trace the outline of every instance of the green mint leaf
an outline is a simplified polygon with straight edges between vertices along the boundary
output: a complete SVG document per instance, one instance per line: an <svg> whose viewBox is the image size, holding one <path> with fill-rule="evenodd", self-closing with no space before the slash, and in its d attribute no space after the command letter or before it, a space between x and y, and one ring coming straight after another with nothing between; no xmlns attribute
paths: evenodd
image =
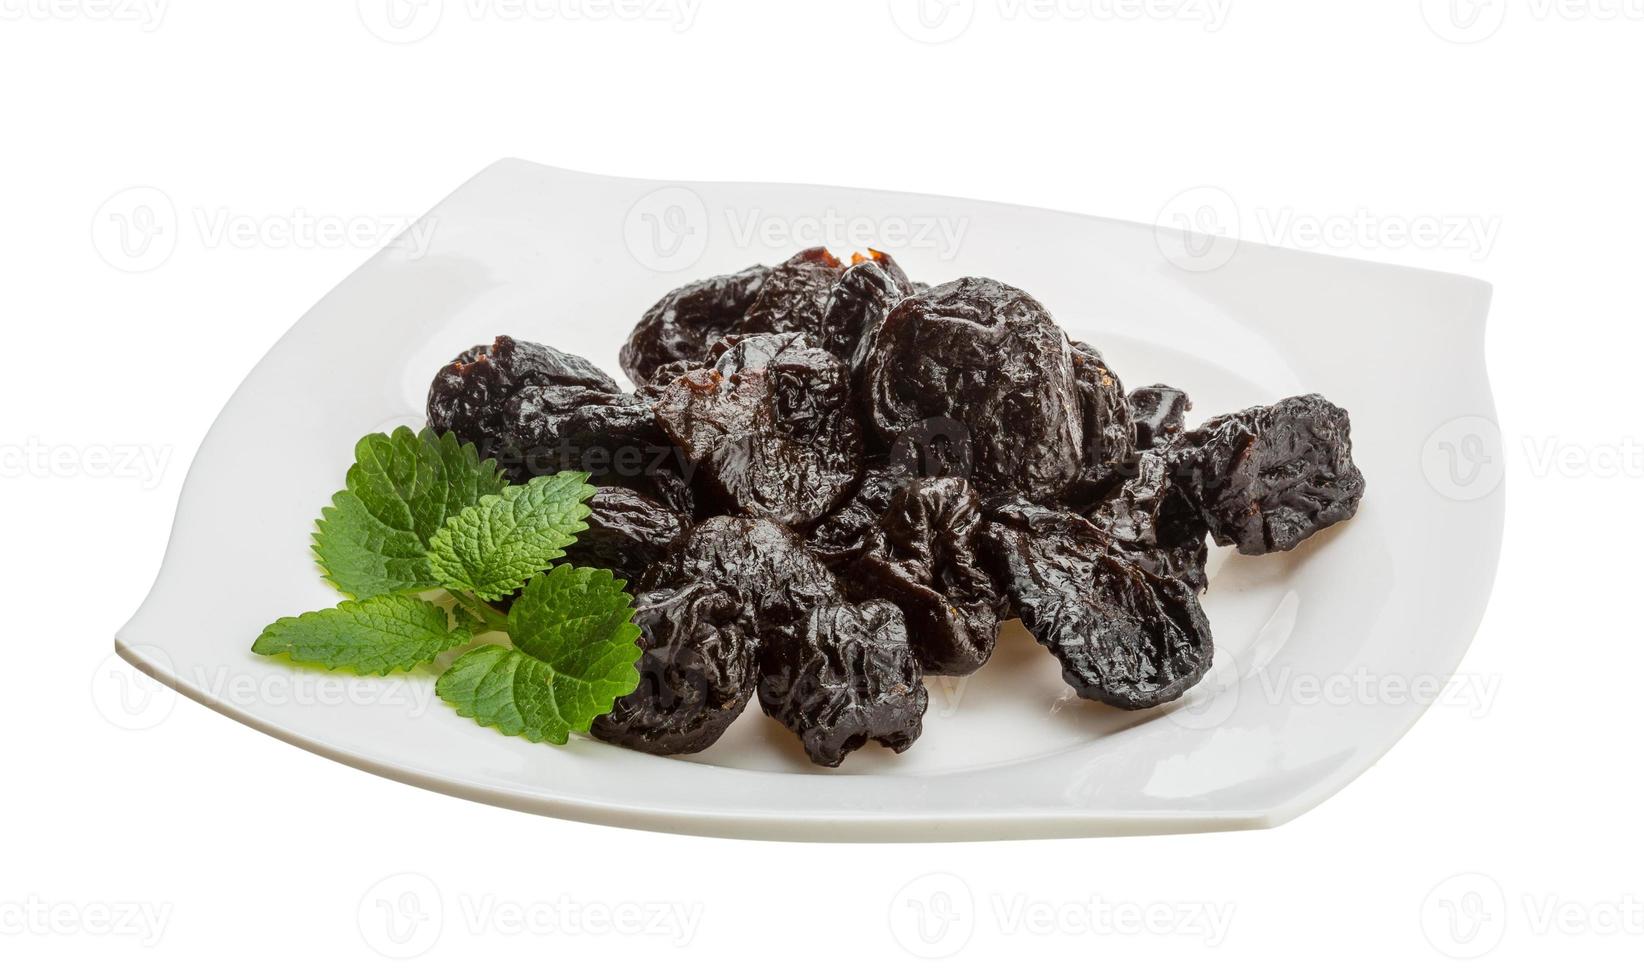
<svg viewBox="0 0 1644 980"><path fill-rule="evenodd" d="M610 711L615 700L633 691L638 684L639 628L631 623L631 599L608 571L562 565L532 579L509 612L510 635L519 649L486 645L463 654L439 678L435 691L463 716L508 735L521 735L534 742L566 743L570 731L586 732L596 718Z"/></svg>
<svg viewBox="0 0 1644 980"><path fill-rule="evenodd" d="M452 516L508 484L493 460L480 460L474 446L461 443L450 432L441 437L426 429L418 434L403 426L390 434L370 434L356 444L356 460L346 475L346 489L337 493L317 524L312 546L325 578L346 595L362 599L386 593L423 591L439 585L426 557L430 541Z"/></svg>
<svg viewBox="0 0 1644 980"><path fill-rule="evenodd" d="M427 554L437 584L451 590L469 591L483 599L498 599L518 589L533 576L549 567L587 526L584 520L591 511L583 502L596 491L586 483L586 474L569 471L536 478L521 486L510 486L461 511L434 535Z"/></svg>
<svg viewBox="0 0 1644 980"><path fill-rule="evenodd" d="M469 642L473 633L466 625L451 626L445 611L437 605L410 595L386 594L362 600L348 600L333 608L283 618L268 626L251 647L259 655L287 654L293 661L366 674L384 674L430 661L441 653Z"/></svg>

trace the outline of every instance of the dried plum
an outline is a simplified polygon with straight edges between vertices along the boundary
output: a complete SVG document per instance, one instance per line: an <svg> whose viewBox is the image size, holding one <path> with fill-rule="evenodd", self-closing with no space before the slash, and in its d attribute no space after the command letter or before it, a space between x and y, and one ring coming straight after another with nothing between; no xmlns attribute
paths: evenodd
<svg viewBox="0 0 1644 980"><path fill-rule="evenodd" d="M1178 481L1202 513L1219 545L1236 545L1241 554L1257 555L1290 550L1313 533L1354 516L1364 492L1364 478L1352 460L1349 416L1345 411L1316 394L1287 398L1271 406L1260 406L1212 419L1182 436L1170 452Z"/></svg>
<svg viewBox="0 0 1644 980"><path fill-rule="evenodd" d="M816 372L831 372L833 368L813 336L802 332L768 334L728 335L709 347L708 356L698 367L710 368L727 377L737 374L768 369L774 365L806 365Z"/></svg>
<svg viewBox="0 0 1644 980"><path fill-rule="evenodd" d="M689 525L683 516L649 497L627 488L602 486L587 502L591 512L586 519L587 529L579 534L575 543L566 553L565 560L574 564L609 569L619 578L635 583L646 570L664 557L672 545L684 535Z"/></svg>
<svg viewBox="0 0 1644 980"><path fill-rule="evenodd" d="M820 333L832 287L842 275L844 267L826 248L816 247L802 251L770 270L759 290L732 332L740 334L800 332Z"/></svg>
<svg viewBox="0 0 1644 980"><path fill-rule="evenodd" d="M802 540L786 527L769 519L719 516L698 523L663 561L655 566L641 579L641 591L682 586L694 582L710 582L729 592L743 605L742 620L754 635L792 636L797 623L814 607L842 600L839 584L825 564L805 548Z"/></svg>
<svg viewBox="0 0 1644 980"><path fill-rule="evenodd" d="M1073 497L1089 499L1098 496L1121 476L1135 449L1135 432L1125 391L1117 376L1108 367L1099 351L1087 343L1070 342L1073 371L1080 406L1083 441L1081 452L1081 470L1072 492Z"/></svg>
<svg viewBox="0 0 1644 980"><path fill-rule="evenodd" d="M1179 578L1200 593L1209 586L1206 573L1208 525L1172 478L1169 462L1163 453L1152 451L1140 454L1134 462L1136 472L1114 495L1098 504L1086 514L1093 524L1120 545L1125 554L1146 570L1157 575Z"/></svg>
<svg viewBox="0 0 1644 980"><path fill-rule="evenodd" d="M991 577L979 566L975 550L977 530L981 520L980 501L966 480L957 477L919 478L895 490L870 537L871 545L843 578L854 595L886 598L896 604L905 615L916 656L926 674L961 675L972 673L991 657L999 624L996 610L1000 597Z"/></svg>
<svg viewBox="0 0 1644 980"><path fill-rule="evenodd" d="M615 382L587 360L540 344L516 340L506 335L496 337L492 344L476 346L458 355L437 373L430 386L427 402L429 425L440 432L453 432L462 441L481 446L496 442L507 426L503 416L506 405L523 387L560 386L615 395L621 392Z"/></svg>
<svg viewBox="0 0 1644 980"><path fill-rule="evenodd" d="M863 383L870 424L879 445L887 449L920 424L935 419L955 421L967 432L974 470L967 475L982 493L1009 492L1042 501L1057 498L1079 473L1083 433L1068 341L1042 306L1024 291L986 278L964 278L922 292L898 304L872 340L865 358Z"/></svg>
<svg viewBox="0 0 1644 980"><path fill-rule="evenodd" d="M832 565L840 565L858 557L866 550L895 489L905 482L902 472L881 461L867 464L859 483L846 501L812 529L807 540L808 548Z"/></svg>
<svg viewBox="0 0 1644 980"><path fill-rule="evenodd" d="M692 504L677 470L677 456L655 421L648 399L619 391L615 382L587 361L552 348L501 336L491 345L469 349L439 371L431 385L428 400L428 425L438 433L452 432L498 464L514 483L568 469L586 471L595 484L629 486L648 492L679 510L690 511Z"/></svg>
<svg viewBox="0 0 1644 980"><path fill-rule="evenodd" d="M894 306L914 291L905 274L888 254L871 250L869 256L854 255L851 266L845 270L831 289L819 330L819 337L824 347L853 369L853 374L857 375L859 344L863 338L875 334Z"/></svg>
<svg viewBox="0 0 1644 980"><path fill-rule="evenodd" d="M922 683L919 662L910 648L902 613L888 601L872 601L858 604L834 603L811 609L794 644L765 644L760 652L758 691L762 710L798 735L808 757L817 764L834 768L849 753L873 740L899 753L920 736L929 696Z"/></svg>
<svg viewBox="0 0 1644 980"><path fill-rule="evenodd" d="M1165 385L1147 385L1131 391L1128 397L1130 412L1135 428L1135 446L1139 450L1167 447L1185 432L1185 414L1192 409L1191 399L1184 391Z"/></svg>
<svg viewBox="0 0 1644 980"><path fill-rule="evenodd" d="M820 519L844 497L858 477L863 456L860 428L850 411L850 391L847 374L839 360L796 334L745 338L721 355L715 367L692 370L657 391L653 411L661 428L681 450L685 458L721 497L740 513L771 518L793 526L806 526Z"/></svg>
<svg viewBox="0 0 1644 980"><path fill-rule="evenodd" d="M742 711L756 687L756 647L737 621L741 601L709 583L694 583L679 589L665 589L641 594L635 606L634 621L641 629L640 645L644 652L637 666L641 680L634 691L616 701L611 712L596 719L590 733L603 741L662 755L699 752L713 744Z"/></svg>
<svg viewBox="0 0 1644 980"><path fill-rule="evenodd" d="M619 356L622 369L636 385L646 384L655 370L670 361L698 361L714 341L734 330L763 286L770 269L760 264L735 273L707 278L673 290L647 310L633 329Z"/></svg>
<svg viewBox="0 0 1644 980"><path fill-rule="evenodd" d="M569 469L589 472L595 483L619 482L667 467L673 462L666 438L657 426L648 401L632 394L615 394L574 387L527 386L506 402L499 416L503 426L497 437L497 459L518 481Z"/></svg>
<svg viewBox="0 0 1644 980"><path fill-rule="evenodd" d="M909 478L954 476L968 478L975 472L975 454L969 426L952 418L936 417L919 421L903 431L888 450L889 467Z"/></svg>
<svg viewBox="0 0 1644 980"><path fill-rule="evenodd" d="M1074 514L1028 505L1003 508L981 531L982 549L992 571L1003 583L1026 628L1062 662L1064 679L1082 697L1133 710L1151 707L1177 698L1204 675L1214 654L1210 628L1194 590L1185 583L1149 572L1127 558L1095 525Z"/></svg>

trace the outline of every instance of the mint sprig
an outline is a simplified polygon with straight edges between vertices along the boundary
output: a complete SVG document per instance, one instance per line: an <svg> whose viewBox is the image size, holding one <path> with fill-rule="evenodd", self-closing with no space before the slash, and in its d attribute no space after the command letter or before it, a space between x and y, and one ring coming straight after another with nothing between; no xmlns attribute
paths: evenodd
<svg viewBox="0 0 1644 980"><path fill-rule="evenodd" d="M452 433L439 436L426 429L418 434L403 426L390 434L370 434L356 444L355 461L346 474L346 489L337 493L318 521L312 547L326 579L346 595L361 599L392 592L420 592L440 586L428 558L430 539L456 515L487 495L500 493L508 483L493 460L481 460L473 445L461 444Z"/></svg>
<svg viewBox="0 0 1644 980"><path fill-rule="evenodd" d="M587 527L584 521L591 511L583 502L595 492L582 473L566 472L537 478L522 486L511 486L464 509L434 534L427 551L432 572L439 584L447 589L466 591L488 600L499 599L520 588L533 576L551 566Z"/></svg>
<svg viewBox="0 0 1644 980"><path fill-rule="evenodd" d="M508 628L518 649L486 645L460 656L438 680L435 692L463 716L510 735L563 745L571 731L587 731L594 719L610 711L615 700L635 689L638 679L633 652L641 630L631 622L631 599L608 570L560 566L531 580L509 611Z"/></svg>
<svg viewBox="0 0 1644 980"><path fill-rule="evenodd" d="M560 561L586 525L593 488L583 473L563 472L514 486L474 449L451 436L404 428L360 440L345 484L318 521L313 547L325 579L351 598L334 607L276 620L251 644L254 653L363 674L384 674L433 662L447 651L459 654L435 684L437 693L464 716L505 733L563 745L571 732L582 732L638 684L639 633L624 583L602 569L578 568ZM524 588L506 616L487 602Z"/></svg>

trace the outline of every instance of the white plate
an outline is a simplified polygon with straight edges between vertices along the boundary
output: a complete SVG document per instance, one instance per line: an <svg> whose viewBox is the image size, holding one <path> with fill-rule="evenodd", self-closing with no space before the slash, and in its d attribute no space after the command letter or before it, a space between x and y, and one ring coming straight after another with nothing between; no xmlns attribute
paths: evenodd
<svg viewBox="0 0 1644 980"><path fill-rule="evenodd" d="M475 177L319 303L259 364L218 418L188 474L170 547L152 593L115 641L125 659L198 701L295 745L381 775L479 801L562 817L668 831L786 839L923 840L1101 835L1269 827L1314 807L1374 763L1415 720L1461 659L1486 604L1501 540L1502 493L1430 465L1448 450L1463 463L1500 459L1482 347L1490 287L1472 279L1325 257L1044 210L897 193L774 184L656 184L502 161ZM1316 390L1349 409L1368 492L1358 517L1284 556L1214 556L1206 607L1216 632L1216 667L1184 700L1133 714L1070 698L1055 661L1012 622L993 661L962 683L933 678L924 736L903 755L865 748L834 772L807 765L791 735L751 708L713 749L693 758L658 758L582 739L560 748L502 736L459 717L432 697L433 673L366 679L303 670L249 653L250 643L272 619L336 603L307 550L311 523L341 482L361 434L419 422L427 381L452 354L505 332L587 355L619 378L615 354L633 321L668 288L705 275L778 260L819 238L839 252L876 244L893 252L914 278L937 282L972 273L1005 280L1033 292L1074 337L1095 342L1128 385L1167 381L1191 392L1198 417Z"/></svg>

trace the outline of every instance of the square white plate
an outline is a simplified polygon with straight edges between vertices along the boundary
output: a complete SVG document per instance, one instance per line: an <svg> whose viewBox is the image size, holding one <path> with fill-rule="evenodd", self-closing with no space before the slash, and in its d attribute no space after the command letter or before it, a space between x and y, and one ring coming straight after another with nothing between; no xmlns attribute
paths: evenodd
<svg viewBox="0 0 1644 980"><path fill-rule="evenodd" d="M1462 657L1484 610L1500 548L1503 493L1475 470L1501 455L1482 351L1489 285L1454 276L1318 256L1122 222L999 204L876 191L772 184L672 184L602 177L503 160L468 182L320 302L259 364L220 415L188 474L170 547L152 593L115 641L125 659L183 693L268 734L367 771L470 799L549 815L668 831L784 839L923 840L1101 835L1269 827L1316 806L1372 764L1410 727ZM935 283L971 273L1008 281L1036 295L1073 337L1094 342L1128 385L1169 382L1193 395L1194 419L1316 390L1351 411L1355 453L1369 486L1358 517L1281 556L1214 555L1206 608L1216 632L1216 667L1182 702L1134 714L1071 698L1054 659L1011 622L991 663L969 679L933 678L924 736L903 755L865 748L834 772L808 765L792 736L752 707L708 753L662 759L580 738L562 748L505 737L459 717L432 697L433 671L386 678L347 678L252 655L249 644L272 619L334 604L340 598L319 580L308 546L312 522L341 483L361 434L420 423L427 382L454 353L504 332L583 354L619 378L615 353L640 313L673 285L758 262L773 263L818 240L842 254L872 245L891 251L914 278Z"/></svg>

